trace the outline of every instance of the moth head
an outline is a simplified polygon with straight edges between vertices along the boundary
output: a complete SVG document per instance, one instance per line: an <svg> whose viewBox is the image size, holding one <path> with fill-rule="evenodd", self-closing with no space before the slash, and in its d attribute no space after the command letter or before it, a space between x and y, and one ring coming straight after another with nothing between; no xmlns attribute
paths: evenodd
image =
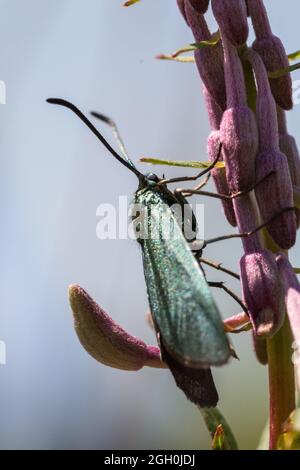
<svg viewBox="0 0 300 470"><path fill-rule="evenodd" d="M148 173L146 176L146 181L149 187L150 186L155 186L160 180L158 176L153 173Z"/></svg>

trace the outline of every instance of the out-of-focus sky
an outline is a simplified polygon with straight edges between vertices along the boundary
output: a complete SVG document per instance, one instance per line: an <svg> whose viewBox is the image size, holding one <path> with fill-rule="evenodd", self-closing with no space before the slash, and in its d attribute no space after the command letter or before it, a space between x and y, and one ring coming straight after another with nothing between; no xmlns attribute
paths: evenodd
<svg viewBox="0 0 300 470"><path fill-rule="evenodd" d="M157 53L170 52L193 41L191 34L177 11L175 0L147 0L129 9L122 8L122 0L2 0L0 20L0 78L7 86L7 105L0 105L0 119L1 291L0 339L7 344L7 365L0 368L0 449L70 449L209 448L210 440L199 413L176 388L168 371L146 369L134 374L106 368L90 358L80 345L74 332L67 296L67 285L77 283L87 289L109 314L131 332L149 342L155 342L154 335L144 319L148 308L139 246L131 240L101 241L96 238L96 209L101 202L117 204L119 195L132 195L136 187L135 177L111 158L79 120L66 111L46 105L45 99L50 96L64 97L73 101L87 113L93 109L109 114L118 122L130 153L135 161L144 154L163 158L204 160L209 129L198 76L194 65L160 62L153 59ZM242 448L254 448L267 418L267 370L256 363L249 335L243 334L232 341L241 360L213 372L220 394L220 407L232 425ZM283 3L266 0L274 32L282 38L289 53L299 48L298 38L300 2L292 0ZM209 236L233 232L225 222L218 201L205 200L205 235ZM236 270L241 252L240 241L230 241L209 248L205 254ZM224 317L239 312L239 307L223 294L214 292ZM290 132L297 136L300 109L298 104L289 117ZM299 251L293 249L293 263L300 265ZM208 271L211 280L225 279L219 274ZM238 283L229 281L228 285L239 291ZM213 28L214 23L209 12L208 19ZM179 174L169 169L167 175ZM300 79L297 71L293 80Z"/></svg>

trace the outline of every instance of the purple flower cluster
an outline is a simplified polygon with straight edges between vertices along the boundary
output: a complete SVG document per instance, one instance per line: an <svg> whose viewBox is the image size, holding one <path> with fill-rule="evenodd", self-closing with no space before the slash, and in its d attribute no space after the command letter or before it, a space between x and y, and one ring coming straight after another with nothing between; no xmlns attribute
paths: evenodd
<svg viewBox="0 0 300 470"><path fill-rule="evenodd" d="M269 78L269 72L277 72L288 67L288 58L282 43L272 32L263 0L211 0L212 11L218 24L221 38L217 46L197 49L195 53L195 61L204 86L204 94L212 131L208 139L208 156L210 161L214 161L220 142L222 146L221 159L225 161L226 171L213 170L212 174L218 193L235 196L242 192L242 196L223 201L224 214L232 227L237 225L240 233L251 232L261 224L266 224L264 236L257 232L253 236L243 238L244 254L240 262L242 290L256 339L271 337L282 327L286 308L296 342L300 339L299 323L300 319L300 291L298 281L287 258L286 251L295 245L297 229L300 223L300 211L294 208L294 198L299 201L300 175L300 158L295 139L288 134L285 113L292 108L292 83L290 73L286 73L277 78ZM197 42L213 38L204 17L208 4L200 0L177 0L178 5ZM247 46L250 18L256 38L251 47Z"/></svg>

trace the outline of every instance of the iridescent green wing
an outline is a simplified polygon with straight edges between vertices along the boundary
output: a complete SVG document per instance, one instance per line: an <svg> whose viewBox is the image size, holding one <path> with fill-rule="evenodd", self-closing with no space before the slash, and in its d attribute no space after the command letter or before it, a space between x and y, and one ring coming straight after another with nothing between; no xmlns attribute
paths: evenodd
<svg viewBox="0 0 300 470"><path fill-rule="evenodd" d="M210 289L183 235L182 231L174 218L170 207L164 202L163 195L148 189L137 191L136 198L136 203L143 204L147 207L147 216L143 218L144 233L148 232L148 236L142 241L143 261L149 301L153 317L162 337L165 347L181 361L192 366L205 367L224 364L230 357L229 345L218 310L212 297ZM171 237L167 237L170 225L172 219L172 229Z"/></svg>

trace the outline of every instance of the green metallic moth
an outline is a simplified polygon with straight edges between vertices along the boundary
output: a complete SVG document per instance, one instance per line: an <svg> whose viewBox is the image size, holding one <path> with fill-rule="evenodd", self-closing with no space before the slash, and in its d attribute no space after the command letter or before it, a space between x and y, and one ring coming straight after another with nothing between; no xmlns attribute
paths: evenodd
<svg viewBox="0 0 300 470"><path fill-rule="evenodd" d="M144 273L152 316L163 358L173 374L177 384L191 401L202 407L216 406L218 398L209 366L220 366L227 363L232 353L217 306L214 301L203 271L185 238L183 227L177 220L172 209L172 205L189 206L191 216L186 218L194 231L196 222L191 208L183 196L169 190L162 180L152 174L143 175L127 156L123 143L119 138L122 156L117 153L93 125L73 104L61 99L48 99L49 103L63 106L74 112L93 132L115 158L137 176L139 183L134 199L134 203L147 209L147 216L139 218L140 232L150 234L155 227L156 237L142 237L138 239L142 249ZM172 237L166 239L163 234L172 222ZM109 121L105 116L93 114L104 121Z"/></svg>

